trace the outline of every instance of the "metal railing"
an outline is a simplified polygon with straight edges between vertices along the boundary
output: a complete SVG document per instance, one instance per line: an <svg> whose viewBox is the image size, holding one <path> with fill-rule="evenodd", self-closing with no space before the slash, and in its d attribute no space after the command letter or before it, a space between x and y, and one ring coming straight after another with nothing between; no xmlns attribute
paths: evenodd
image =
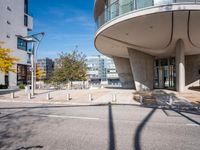
<svg viewBox="0 0 200 150"><path fill-rule="evenodd" d="M171 4L176 3L192 3L196 4L196 3L200 2L200 0L129 0L131 1L125 4L120 4L124 1L122 0L116 0L115 2L110 5L109 5L104 9L103 13L99 16L97 18L95 21L97 26L97 29L101 27L101 26L117 17L129 12L136 10L142 9L154 6L158 6Z"/></svg>

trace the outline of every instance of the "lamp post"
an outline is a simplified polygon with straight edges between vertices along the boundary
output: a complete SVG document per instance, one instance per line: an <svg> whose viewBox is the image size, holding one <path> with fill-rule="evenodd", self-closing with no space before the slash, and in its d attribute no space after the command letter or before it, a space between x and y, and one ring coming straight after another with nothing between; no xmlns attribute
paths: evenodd
<svg viewBox="0 0 200 150"><path fill-rule="evenodd" d="M32 43L31 59L31 71L30 69L31 73L31 95L34 96L35 87L36 77L36 63L37 51L42 40L45 34L46 33L42 32L40 33L39 33L31 35L24 37L20 37L24 40L30 43Z"/></svg>

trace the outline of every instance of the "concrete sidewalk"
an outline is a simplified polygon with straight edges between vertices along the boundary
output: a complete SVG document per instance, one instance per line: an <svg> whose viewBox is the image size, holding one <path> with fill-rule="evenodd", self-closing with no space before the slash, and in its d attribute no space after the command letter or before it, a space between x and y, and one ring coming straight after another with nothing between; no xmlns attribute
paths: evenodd
<svg viewBox="0 0 200 150"><path fill-rule="evenodd" d="M123 104L133 104L138 105L140 104L133 100L133 94L134 90L114 89L108 89L104 88L102 89L80 90L58 90L54 91L46 90L36 90L35 92L35 96L30 99L28 99L28 94L23 90L15 92L15 98L13 99L11 98L11 94L8 94L0 95L0 101L3 102L16 102L35 103L41 103L60 104L74 104L83 105L102 104L112 102L110 103ZM47 101L47 95L50 91L50 95L51 99ZM69 102L67 99L67 95L69 92L71 100ZM92 101L89 100L89 94L93 95L92 96ZM113 97L116 97L116 101L114 101Z"/></svg>
<svg viewBox="0 0 200 150"><path fill-rule="evenodd" d="M119 104L127 104L140 105L140 103L136 102L133 98L135 90L125 89L114 89L102 88L104 89L71 90L56 90L52 91L48 90L36 90L35 95L35 96L30 99L28 99L28 95L25 91L25 90L16 91L15 94L15 98L13 99L11 98L11 94L8 94L0 95L0 102L13 102L34 103L39 103L56 104L87 105L106 104L110 103ZM198 106L200 99L200 95L198 91L193 91L189 90L183 93L179 93L175 91L167 90L155 90L153 91L152 91L155 98L159 106L163 106L168 104L166 103L169 102L169 96L172 95L173 97L173 102L177 105L191 106L194 104ZM50 95L51 99L47 101L47 95L50 91ZM71 100L69 101L67 100L67 96L68 92L70 95ZM92 97L92 101L88 98L90 93ZM116 101L114 101L113 97L116 97Z"/></svg>

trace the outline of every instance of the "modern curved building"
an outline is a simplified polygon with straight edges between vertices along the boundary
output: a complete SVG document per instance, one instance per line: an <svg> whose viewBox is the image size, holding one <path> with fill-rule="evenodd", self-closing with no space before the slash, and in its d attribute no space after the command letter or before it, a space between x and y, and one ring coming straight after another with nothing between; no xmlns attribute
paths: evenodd
<svg viewBox="0 0 200 150"><path fill-rule="evenodd" d="M159 89L173 89L181 92L192 86L199 86L200 82L200 4L200 0L95 0L94 16L98 29L95 35L95 39L94 44L98 51L108 56L113 58L123 87L128 88L135 88L136 90Z"/></svg>

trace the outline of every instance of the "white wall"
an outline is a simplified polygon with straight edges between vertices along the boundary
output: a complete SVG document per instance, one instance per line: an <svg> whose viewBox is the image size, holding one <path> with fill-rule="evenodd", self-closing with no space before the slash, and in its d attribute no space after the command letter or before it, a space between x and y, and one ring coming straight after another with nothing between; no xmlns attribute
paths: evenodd
<svg viewBox="0 0 200 150"><path fill-rule="evenodd" d="M16 35L27 36L27 27L24 26L24 0L0 0L0 41L4 41L5 43L3 46L3 47L12 49L14 52L13 51L12 55L20 59L18 63L19 64L27 64L28 55L26 51L21 50L17 49L17 39ZM10 86L16 86L17 78L15 73L9 73L9 76ZM4 80L2 77L2 73L0 73L0 83ZM8 7L11 9L10 11L7 9ZM9 22L10 22L10 24L6 23ZM9 36L10 38L6 37Z"/></svg>

